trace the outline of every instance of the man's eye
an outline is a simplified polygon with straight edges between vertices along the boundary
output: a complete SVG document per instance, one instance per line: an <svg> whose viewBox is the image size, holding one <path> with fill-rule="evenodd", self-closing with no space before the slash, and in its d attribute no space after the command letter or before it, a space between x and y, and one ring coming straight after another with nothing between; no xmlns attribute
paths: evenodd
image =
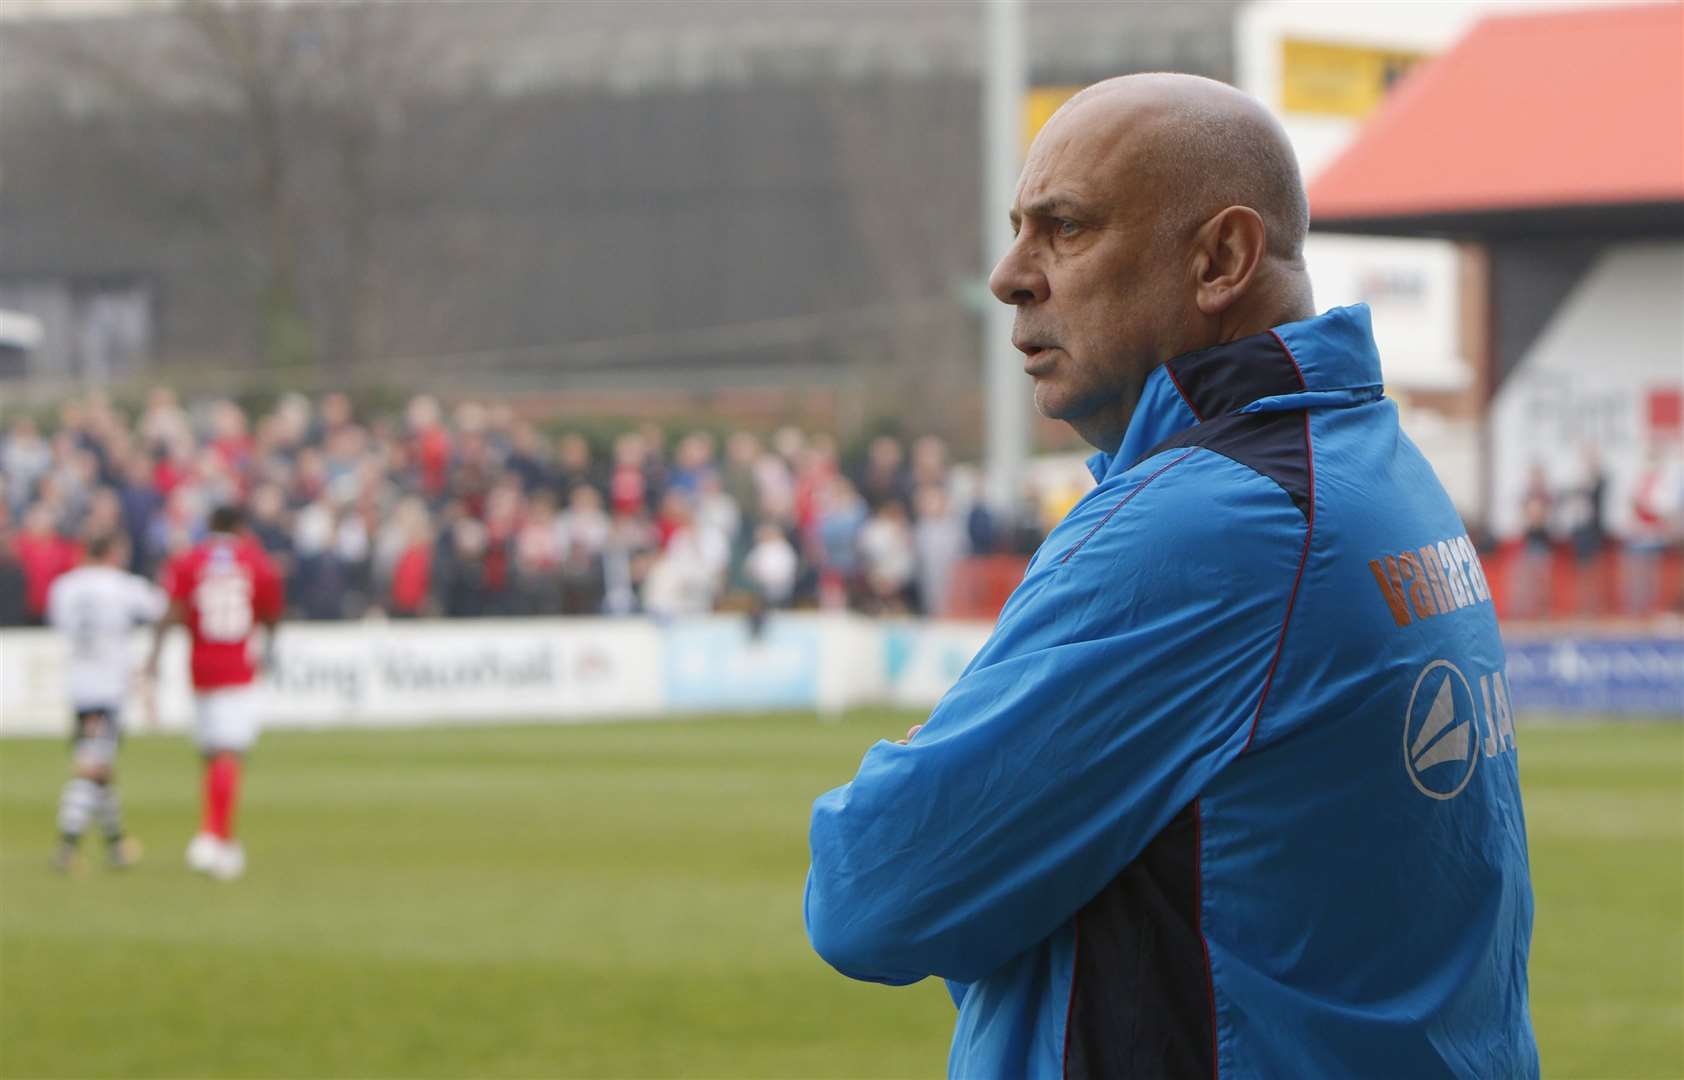
<svg viewBox="0 0 1684 1080"><path fill-rule="evenodd" d="M1069 237L1075 235L1080 227L1077 223L1068 219L1057 219L1055 223L1055 231L1057 236L1064 237Z"/></svg>

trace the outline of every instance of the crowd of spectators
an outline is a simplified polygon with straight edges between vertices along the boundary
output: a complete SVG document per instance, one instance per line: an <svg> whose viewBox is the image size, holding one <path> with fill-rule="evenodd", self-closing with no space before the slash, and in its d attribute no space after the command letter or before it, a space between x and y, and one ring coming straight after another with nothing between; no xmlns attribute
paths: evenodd
<svg viewBox="0 0 1684 1080"><path fill-rule="evenodd" d="M549 431L502 406L463 401L449 410L424 394L392 416L361 416L344 394L288 395L257 417L228 400L184 403L161 387L132 418L96 396L63 404L50 426L23 415L10 420L0 443L0 624L39 622L51 578L76 563L82 542L95 534L126 533L135 573L155 577L164 561L202 536L209 511L223 503L244 506L249 529L285 573L291 616L301 618L619 614L688 615L726 608L754 611L800 606L850 608L870 613L941 612L955 566L969 553L996 550L1003 538L981 503L970 499L940 439L877 437L854 462L842 462L834 438L786 427L771 434L690 432L673 439L659 426L642 424L595 445L581 433Z"/></svg>
<svg viewBox="0 0 1684 1080"><path fill-rule="evenodd" d="M1669 599L1661 595L1661 559L1667 550L1684 543L1684 471L1666 443L1656 441L1649 448L1629 490L1624 527L1617 536L1609 521L1614 517L1609 472L1595 446L1582 447L1578 469L1564 482L1555 482L1542 462L1531 465L1521 497L1521 535L1509 612L1520 618L1540 617L1565 609L1577 615L1647 614ZM1558 553L1571 555L1571 581L1558 581ZM1673 605L1684 611L1683 593ZM1565 584L1570 595L1557 596Z"/></svg>

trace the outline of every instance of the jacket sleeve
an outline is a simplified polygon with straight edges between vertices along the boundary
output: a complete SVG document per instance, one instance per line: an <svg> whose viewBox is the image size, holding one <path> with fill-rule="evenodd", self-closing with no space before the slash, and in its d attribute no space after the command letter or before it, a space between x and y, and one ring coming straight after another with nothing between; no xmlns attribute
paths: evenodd
<svg viewBox="0 0 1684 1080"><path fill-rule="evenodd" d="M1198 472L1222 475L1214 493L1194 475L1139 496L1100 520L1116 499L1100 500L1055 531L984 648L907 747L881 740L867 752L853 782L822 795L813 808L805 914L813 947L831 965L853 978L902 985L934 974L965 983L979 979L1052 933L1104 887L1245 745L1279 643L1304 544L1304 519L1273 483L1223 460Z"/></svg>

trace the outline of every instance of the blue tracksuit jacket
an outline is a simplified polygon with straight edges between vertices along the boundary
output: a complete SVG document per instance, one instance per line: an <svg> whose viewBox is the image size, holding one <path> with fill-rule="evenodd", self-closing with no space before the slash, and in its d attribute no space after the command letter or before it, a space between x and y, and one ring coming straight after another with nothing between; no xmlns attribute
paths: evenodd
<svg viewBox="0 0 1684 1080"><path fill-rule="evenodd" d="M1099 485L1049 534L1002 613L995 632L908 747L879 741L850 782L815 803L805 917L815 950L845 975L897 985L942 975L959 1009L948 1072L954 1077L1511 1078L1539 1073L1526 998L1532 905L1508 683L1490 592L1456 511L1384 396L1367 310L1359 305L1172 360L1152 374L1118 453L1091 461Z"/></svg>

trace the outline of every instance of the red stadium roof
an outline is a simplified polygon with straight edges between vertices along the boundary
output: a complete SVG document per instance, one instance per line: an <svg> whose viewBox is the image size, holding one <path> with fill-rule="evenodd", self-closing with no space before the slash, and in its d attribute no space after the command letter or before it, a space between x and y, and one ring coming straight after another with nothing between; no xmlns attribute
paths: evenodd
<svg viewBox="0 0 1684 1080"><path fill-rule="evenodd" d="M1399 86L1358 137L1309 187L1313 227L1333 231L1408 234L1450 234L1610 228L1647 233L1684 231L1684 4L1674 2L1495 17L1481 21L1451 50L1417 70Z"/></svg>

